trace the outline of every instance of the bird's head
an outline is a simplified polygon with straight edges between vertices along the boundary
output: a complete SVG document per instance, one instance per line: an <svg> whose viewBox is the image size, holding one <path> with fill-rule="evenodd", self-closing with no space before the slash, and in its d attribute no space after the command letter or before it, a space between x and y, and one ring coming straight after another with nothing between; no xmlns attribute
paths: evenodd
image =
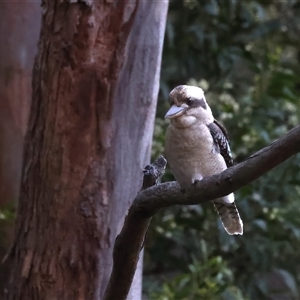
<svg viewBox="0 0 300 300"><path fill-rule="evenodd" d="M210 108L206 101L203 90L199 87L182 85L176 87L170 92L169 97L169 101L171 106L167 113L166 112L165 118L171 119L171 122L183 126L189 126L198 121L199 122L207 124L211 123L214 119Z"/></svg>

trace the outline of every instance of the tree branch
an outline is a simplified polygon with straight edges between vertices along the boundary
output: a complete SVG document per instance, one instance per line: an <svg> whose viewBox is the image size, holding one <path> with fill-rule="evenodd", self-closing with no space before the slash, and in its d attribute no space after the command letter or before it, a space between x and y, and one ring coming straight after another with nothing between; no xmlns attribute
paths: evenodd
<svg viewBox="0 0 300 300"><path fill-rule="evenodd" d="M152 216L161 208L176 205L187 205L198 204L212 200L226 195L237 190L255 180L287 159L300 151L300 125L298 125L282 137L249 157L245 161L218 174L202 180L193 185L186 194L181 194L179 186L176 182L169 182L154 186L148 188L140 191L129 210L122 230L115 242L113 257L114 263L112 272L107 289L105 293L104 300L121 300L126 299L138 261L140 251Z"/></svg>
<svg viewBox="0 0 300 300"><path fill-rule="evenodd" d="M140 213L136 213L135 209L131 207L125 219L123 229L116 239L113 252L113 269L104 296L104 300L109 300L126 299L131 286L132 282L139 258L139 254L143 247L146 233L151 220L151 216L144 216ZM143 171L144 175L141 191L155 185L160 177L164 174L167 162L165 158L160 155L154 163L145 167Z"/></svg>

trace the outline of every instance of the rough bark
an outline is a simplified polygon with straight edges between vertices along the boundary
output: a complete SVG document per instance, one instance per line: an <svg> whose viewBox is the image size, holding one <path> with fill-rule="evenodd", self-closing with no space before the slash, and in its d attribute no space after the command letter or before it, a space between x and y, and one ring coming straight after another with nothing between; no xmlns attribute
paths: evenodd
<svg viewBox="0 0 300 300"><path fill-rule="evenodd" d="M112 250L113 242L123 222L124 216L141 183L140 175L143 167L149 160L158 86L163 35L168 2L132 1L43 1L43 13L39 50L33 74L33 94L30 120L24 148L24 161L14 243L10 255L13 265L6 299L52 299L100 299L106 286L112 265Z"/></svg>
<svg viewBox="0 0 300 300"><path fill-rule="evenodd" d="M120 234L115 241L114 252L114 264L113 269L105 296L105 300L121 299L126 299L127 291L130 286L132 277L134 273L141 246L144 241L146 233L152 217L159 209L175 205L190 205L203 203L226 195L253 181L281 163L293 155L300 152L300 124L284 136L251 156L243 162L226 170L221 173L202 180L193 185L186 194L182 193L177 182L168 182L142 190L136 197L131 206L125 220L124 225Z"/></svg>
<svg viewBox="0 0 300 300"><path fill-rule="evenodd" d="M23 140L25 134L30 105L31 95L31 74L33 65L34 57L37 51L37 45L40 28L40 16L41 10L39 1L25 1L12 3L8 1L0 1L0 109L0 210L13 211L18 199L21 175ZM12 240L13 232L13 225L11 221L0 219L0 262L1 262ZM8 264L0 264L0 296L2 292L9 268Z"/></svg>

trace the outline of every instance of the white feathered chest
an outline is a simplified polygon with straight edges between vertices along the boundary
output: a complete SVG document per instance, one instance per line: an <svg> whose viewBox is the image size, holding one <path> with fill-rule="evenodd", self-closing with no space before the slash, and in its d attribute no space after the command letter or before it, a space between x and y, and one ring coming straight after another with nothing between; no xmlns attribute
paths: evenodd
<svg viewBox="0 0 300 300"><path fill-rule="evenodd" d="M195 180L200 180L204 177L210 176L220 172L227 168L223 156L216 152L213 143L213 139L208 128L205 124L194 123L192 126L180 128L176 127L172 124L167 128L165 151L167 160L176 179L182 188L188 189Z"/></svg>

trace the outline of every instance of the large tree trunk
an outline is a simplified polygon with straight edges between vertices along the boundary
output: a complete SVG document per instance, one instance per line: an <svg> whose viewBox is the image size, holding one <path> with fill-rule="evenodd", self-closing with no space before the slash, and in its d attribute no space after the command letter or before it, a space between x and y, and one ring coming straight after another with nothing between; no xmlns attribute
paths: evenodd
<svg viewBox="0 0 300 300"><path fill-rule="evenodd" d="M0 210L5 216L9 215L6 211L11 211L17 202L19 192L21 175L22 159L23 139L25 134L31 98L31 74L33 65L34 57L37 51L37 45L40 28L41 14L40 1L29 1L17 2L1 1L0 4L0 111ZM0 294L2 294L3 286L6 279L9 268L8 264L1 264L3 258L7 251L12 239L13 227L11 221L6 218L0 218Z"/></svg>
<svg viewBox="0 0 300 300"><path fill-rule="evenodd" d="M114 240L122 225L128 207L141 185L141 170L149 160L150 149L158 88L162 44L167 6L167 2L142 1L138 3L131 1L84 1L69 3L54 0L43 2L44 10L38 55L33 74L33 95L30 121L25 144L23 172L15 235L15 243L11 253L13 266L6 299L90 299L100 299L106 286L112 263L112 249Z"/></svg>

